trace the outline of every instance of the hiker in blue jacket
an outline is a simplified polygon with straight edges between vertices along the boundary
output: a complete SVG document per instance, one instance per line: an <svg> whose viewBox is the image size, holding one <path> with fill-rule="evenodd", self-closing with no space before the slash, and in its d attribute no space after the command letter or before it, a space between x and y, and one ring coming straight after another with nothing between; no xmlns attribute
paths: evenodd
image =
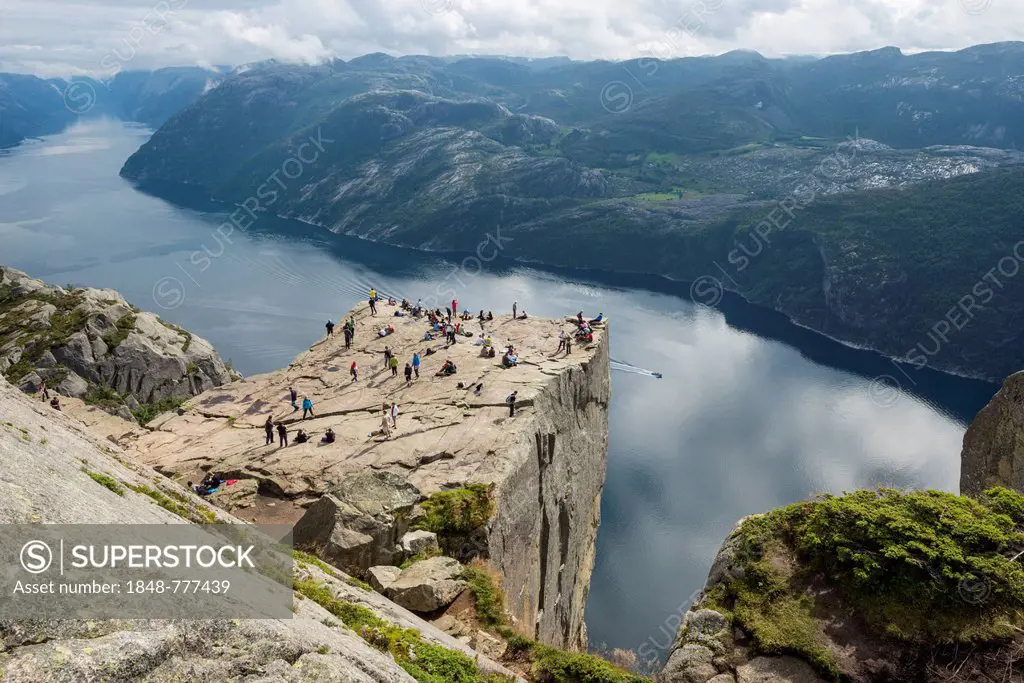
<svg viewBox="0 0 1024 683"><path fill-rule="evenodd" d="M313 403L308 397L304 397L302 403L303 415L302 419L306 419L307 413L311 416L314 416L313 411Z"/></svg>

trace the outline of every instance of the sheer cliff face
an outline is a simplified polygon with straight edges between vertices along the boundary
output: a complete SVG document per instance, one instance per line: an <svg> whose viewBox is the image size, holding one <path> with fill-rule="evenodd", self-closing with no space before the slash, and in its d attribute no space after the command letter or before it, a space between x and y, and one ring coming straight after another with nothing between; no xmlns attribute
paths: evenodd
<svg viewBox="0 0 1024 683"><path fill-rule="evenodd" d="M978 414L965 434L961 459L961 475L960 486L962 494L976 495L993 486L1003 486L1024 493L1024 372L1018 372L1007 378L1001 389Z"/></svg>
<svg viewBox="0 0 1024 683"><path fill-rule="evenodd" d="M600 496L605 477L608 434L608 405L610 390L607 336L603 334L591 358L581 365L553 375L534 400L533 410L528 423L516 425L518 441L510 461L513 469L498 489L498 511L488 531L489 556L504 577L508 606L524 630L533 633L538 640L570 648L585 648L588 642L583 616L595 554L596 535L600 519Z"/></svg>

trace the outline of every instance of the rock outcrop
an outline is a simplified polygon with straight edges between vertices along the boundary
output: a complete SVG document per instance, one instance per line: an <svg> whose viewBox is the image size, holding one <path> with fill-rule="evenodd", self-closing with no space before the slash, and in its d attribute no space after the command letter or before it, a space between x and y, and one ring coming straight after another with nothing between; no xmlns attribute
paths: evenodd
<svg viewBox="0 0 1024 683"><path fill-rule="evenodd" d="M344 624L319 601L299 593L290 619L150 620L58 620L4 621L0 626L0 660L4 680L13 683L75 683L86 680L123 681L342 681L360 683L412 683L416 680L394 658ZM158 524L218 521L230 524L238 521L145 466L134 463L122 449L92 433L72 417L26 396L0 377L0 523ZM358 587L344 573L298 560L296 568L297 585L316 586L320 592L355 609L369 610L380 623L416 630L416 641L436 646L483 670L519 680L511 671L374 592ZM177 506L160 505L158 497L145 491L159 491L181 503Z"/></svg>
<svg viewBox="0 0 1024 683"><path fill-rule="evenodd" d="M977 415L964 435L961 463L960 489L963 495L976 495L993 486L1003 486L1024 493L1024 372L1018 372L1007 378L1002 387L993 398Z"/></svg>
<svg viewBox="0 0 1024 683"><path fill-rule="evenodd" d="M379 534L384 543L348 566L353 569L398 562L406 521L398 514L395 524L378 519L372 527L352 528L335 524L345 506L335 494L339 489L358 490L352 478L368 472L388 472L427 496L469 484L492 485L494 512L480 532L466 539L458 559L482 555L499 571L517 631L546 643L578 649L587 645L583 616L593 562L606 460L610 382L606 333L597 329L593 342L573 347L572 355L555 354L560 330L572 330L571 323L541 319L513 320L504 315L481 324L499 351L489 358L474 341L482 326L476 319L462 324L473 332L449 348L443 338L424 339L430 327L425 320L392 315L398 308L381 302L375 318L364 303L350 313L357 332L349 350L337 326L334 336L320 341L283 371L248 378L203 392L179 414L164 414L145 429L113 436L138 459L179 480L197 480L210 470L238 479L257 479L259 495L244 515L260 521L296 522L306 514L296 538L329 539L339 553ZM263 427L268 417L295 433L300 427L312 435L309 442L282 447L265 444ZM306 418L289 403L289 388L313 402L313 415ZM399 412L390 436L381 434L384 407L396 402ZM521 363L505 370L499 360L506 344L514 344ZM402 371L416 351L423 361L418 376L406 383ZM382 366L386 346L400 359L397 376ZM447 358L456 363L457 373L449 377L436 374ZM506 396L517 390L516 416L510 417ZM327 427L338 435L334 443L320 443ZM395 332L380 338L376 330L389 323ZM349 373L354 362L358 367L358 382Z"/></svg>
<svg viewBox="0 0 1024 683"><path fill-rule="evenodd" d="M86 399L132 421L132 411L146 416L157 406L166 407L232 380L232 374L208 342L156 316L136 309L115 291L107 289L67 289L49 285L11 268L0 267L0 374L24 390L35 391L45 381L47 388L63 395ZM143 404L152 404L152 409L139 411Z"/></svg>
<svg viewBox="0 0 1024 683"><path fill-rule="evenodd" d="M433 612L450 604L468 585L461 579L462 565L454 558L438 556L417 562L406 569L386 588L385 593L395 603L416 612Z"/></svg>

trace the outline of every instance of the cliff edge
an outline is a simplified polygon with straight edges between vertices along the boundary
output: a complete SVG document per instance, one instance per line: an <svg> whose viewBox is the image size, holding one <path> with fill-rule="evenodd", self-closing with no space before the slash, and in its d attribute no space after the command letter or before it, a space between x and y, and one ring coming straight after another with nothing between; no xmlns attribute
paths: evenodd
<svg viewBox="0 0 1024 683"><path fill-rule="evenodd" d="M1004 486L1024 493L1024 372L1017 372L1006 379L1001 388L987 405L979 412L964 435L961 457L961 494L975 495L992 486Z"/></svg>
<svg viewBox="0 0 1024 683"><path fill-rule="evenodd" d="M143 462L180 481L199 481L210 471L244 482L226 505L253 521L296 523L296 542L365 579L373 567L399 564L422 552L405 534L412 529L435 534L443 552L460 560L484 559L499 572L516 632L544 643L572 649L585 649L587 641L583 616L593 562L606 463L610 382L606 331L596 328L592 341L573 346L571 354L556 353L560 331L574 330L572 322L500 316L491 321L460 321L470 333L449 344L425 319L394 315L398 307L379 302L377 317L363 303L339 321L333 335L321 340L284 370L244 379L203 392L176 411L154 419L145 430L108 422L97 426ZM520 360L516 367L503 368L500 356L512 344ZM403 370L417 352L422 363L408 383ZM399 410L388 435L380 432L394 402ZM356 330L349 349L340 330L349 319ZM385 348L399 359L395 373L384 365ZM498 349L494 358L484 355L481 333ZM457 367L454 375L436 374L448 359ZM287 431L290 445L280 446L278 423ZM309 442L295 443L298 428L310 435ZM517 391L514 417L505 399ZM329 427L337 437L332 443L321 442ZM268 417L273 422L270 444L264 430ZM377 330L390 324L394 331L382 338ZM311 415L301 409L306 398L312 402ZM291 403L290 390L297 393L296 409ZM358 380L350 373L355 362Z"/></svg>

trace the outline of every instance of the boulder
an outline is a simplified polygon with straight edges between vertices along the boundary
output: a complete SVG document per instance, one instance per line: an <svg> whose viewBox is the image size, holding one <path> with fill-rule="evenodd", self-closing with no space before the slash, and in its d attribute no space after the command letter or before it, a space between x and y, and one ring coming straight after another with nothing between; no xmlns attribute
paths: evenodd
<svg viewBox="0 0 1024 683"><path fill-rule="evenodd" d="M746 664L738 666L736 672L736 683L825 683L805 661L789 656L782 657L756 657Z"/></svg>
<svg viewBox="0 0 1024 683"><path fill-rule="evenodd" d="M400 568L394 566L384 565L369 568L366 573L368 583L378 592L384 593L388 587L396 581L402 572Z"/></svg>
<svg viewBox="0 0 1024 683"><path fill-rule="evenodd" d="M60 394L76 398L80 398L87 393L89 386L86 381L74 372L68 372L64 379L58 383L55 389Z"/></svg>
<svg viewBox="0 0 1024 683"><path fill-rule="evenodd" d="M473 637L471 645L477 653L495 660L500 660L504 655L508 647L505 641L482 630L477 630Z"/></svg>
<svg viewBox="0 0 1024 683"><path fill-rule="evenodd" d="M705 683L719 674L719 672L713 663L714 653L708 647L698 644L686 644L672 652L664 668L658 676L658 683Z"/></svg>
<svg viewBox="0 0 1024 683"><path fill-rule="evenodd" d="M440 551L437 535L433 532L422 530L416 530L408 532L402 536L400 543L403 551L407 556L411 557L423 552L437 551L438 555Z"/></svg>
<svg viewBox="0 0 1024 683"><path fill-rule="evenodd" d="M344 480L307 509L293 529L294 546L314 553L351 574L361 575L372 566L395 564L405 555L398 541L408 530L408 515L421 496L419 490L394 473L372 471L354 474Z"/></svg>
<svg viewBox="0 0 1024 683"><path fill-rule="evenodd" d="M258 481L254 479L240 479L233 484L221 486L216 492L207 497L208 501L230 512L236 510L249 508L254 505L258 489Z"/></svg>
<svg viewBox="0 0 1024 683"><path fill-rule="evenodd" d="M434 557L416 563L404 570L384 593L397 604L415 612L431 612L449 605L467 586L466 582L460 579L462 566L455 558L443 557Z"/></svg>

